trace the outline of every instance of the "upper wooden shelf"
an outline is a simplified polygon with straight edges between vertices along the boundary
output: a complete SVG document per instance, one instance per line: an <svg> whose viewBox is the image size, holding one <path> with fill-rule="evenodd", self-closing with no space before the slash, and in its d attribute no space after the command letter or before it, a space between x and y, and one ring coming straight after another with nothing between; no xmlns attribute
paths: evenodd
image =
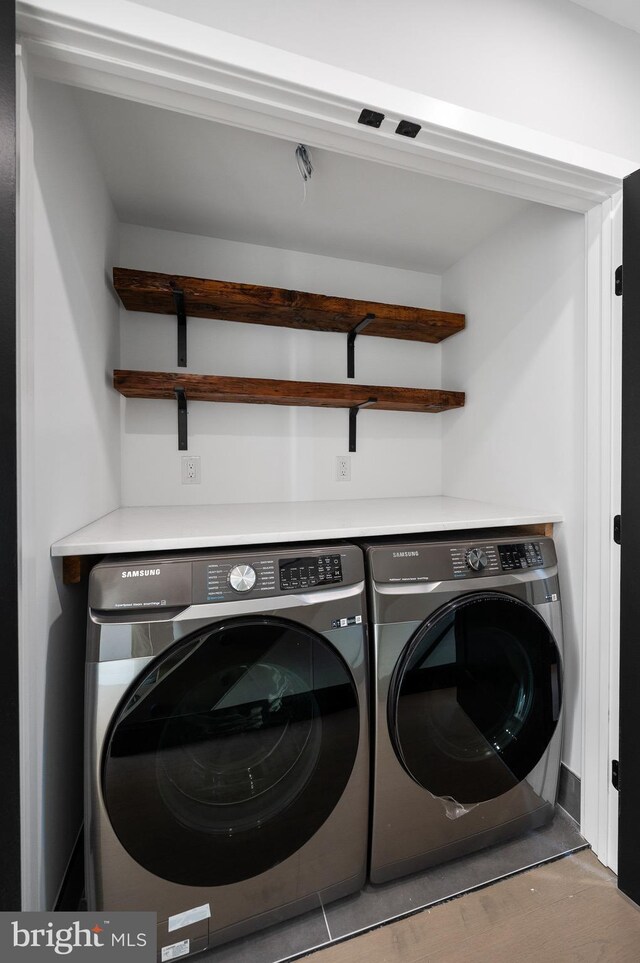
<svg viewBox="0 0 640 963"><path fill-rule="evenodd" d="M367 316L375 316L359 335L437 343L463 329L465 325L465 315L419 308L313 294L278 288L132 270L123 268L113 268L113 276L115 288L125 308L134 311L176 315L175 291L183 292L185 311L188 316L320 331L348 333Z"/></svg>
<svg viewBox="0 0 640 963"><path fill-rule="evenodd" d="M342 408L365 406L374 409L423 412L439 412L464 406L465 392L436 389L420 389L397 387L303 382L144 371L115 370L114 375L114 386L123 396L135 398L176 400L176 391L183 390L187 399L191 401L266 404Z"/></svg>

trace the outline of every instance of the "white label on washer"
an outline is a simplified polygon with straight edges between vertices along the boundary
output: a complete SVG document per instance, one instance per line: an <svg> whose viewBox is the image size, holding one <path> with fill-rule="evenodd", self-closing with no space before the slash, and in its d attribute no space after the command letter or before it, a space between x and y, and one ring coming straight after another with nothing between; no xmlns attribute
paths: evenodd
<svg viewBox="0 0 640 963"><path fill-rule="evenodd" d="M162 963L176 959L186 955L190 952L190 940L187 939L171 945L163 947L161 950L161 959Z"/></svg>
<svg viewBox="0 0 640 963"><path fill-rule="evenodd" d="M168 931L171 932L183 927L211 917L210 903L202 905L172 916L168 920Z"/></svg>

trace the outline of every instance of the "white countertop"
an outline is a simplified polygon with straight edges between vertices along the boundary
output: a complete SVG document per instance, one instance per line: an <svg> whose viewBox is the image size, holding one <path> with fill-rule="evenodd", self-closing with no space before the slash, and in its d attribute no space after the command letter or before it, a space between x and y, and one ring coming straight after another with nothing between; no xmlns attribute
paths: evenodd
<svg viewBox="0 0 640 963"><path fill-rule="evenodd" d="M72 556L222 547L249 544L261 544L434 532L463 529L534 524L562 521L562 516L556 512L534 511L481 502L441 496L425 497L192 506L134 507L118 509L53 544L51 550L52 556Z"/></svg>

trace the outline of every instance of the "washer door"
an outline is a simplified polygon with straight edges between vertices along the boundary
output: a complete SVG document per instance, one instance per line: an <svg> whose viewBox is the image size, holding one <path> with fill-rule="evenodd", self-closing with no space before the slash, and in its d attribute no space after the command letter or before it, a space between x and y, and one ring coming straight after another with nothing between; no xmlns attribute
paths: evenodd
<svg viewBox="0 0 640 963"><path fill-rule="evenodd" d="M108 815L121 844L138 863L156 876L185 885L222 885L253 877L273 867L303 846L331 815L347 784L355 761L359 739L359 713L357 693L348 666L324 638L306 628L279 618L238 618L210 626L166 651L127 695L115 715L105 745L102 763L102 789Z"/></svg>
<svg viewBox="0 0 640 963"><path fill-rule="evenodd" d="M420 627L404 650L392 678L388 706L389 731L397 755L409 775L432 794L468 805L492 799L510 790L530 773L546 750L556 728L561 711L561 658L557 644L544 619L529 605L502 593L474 593L459 597L444 606Z"/></svg>

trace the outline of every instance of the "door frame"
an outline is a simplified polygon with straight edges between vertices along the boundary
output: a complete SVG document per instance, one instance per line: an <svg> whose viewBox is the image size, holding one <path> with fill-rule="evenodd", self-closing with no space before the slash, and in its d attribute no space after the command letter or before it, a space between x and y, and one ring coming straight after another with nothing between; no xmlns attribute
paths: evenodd
<svg viewBox="0 0 640 963"><path fill-rule="evenodd" d="M622 191L618 190L605 202L586 213L586 260L587 264L585 398L584 559L582 735L581 830L602 863L617 871L618 801L611 779L611 761L618 756L620 611L620 549L613 539L613 517L620 512L621 473L620 468L622 305L614 290L614 272L621 259L621 241Z"/></svg>
<svg viewBox="0 0 640 963"><path fill-rule="evenodd" d="M585 216L586 288L584 590L582 655L583 687L582 831L602 862L616 868L617 801L608 776L617 736L617 714L610 727L610 711L617 708L619 550L611 538L611 520L619 499L620 352L616 340L617 309L613 292L613 275L618 244L621 181L637 163L275 48L121 0L87 5L85 0L39 0L38 6L18 0L18 33L29 72L40 77L348 154L580 212ZM386 116L380 130L357 123L362 107L374 108ZM396 124L405 117L422 125L415 141L395 134ZM23 707L22 759L33 736ZM23 799L36 789L23 772ZM20 267L23 287L27 287L28 262Z"/></svg>

